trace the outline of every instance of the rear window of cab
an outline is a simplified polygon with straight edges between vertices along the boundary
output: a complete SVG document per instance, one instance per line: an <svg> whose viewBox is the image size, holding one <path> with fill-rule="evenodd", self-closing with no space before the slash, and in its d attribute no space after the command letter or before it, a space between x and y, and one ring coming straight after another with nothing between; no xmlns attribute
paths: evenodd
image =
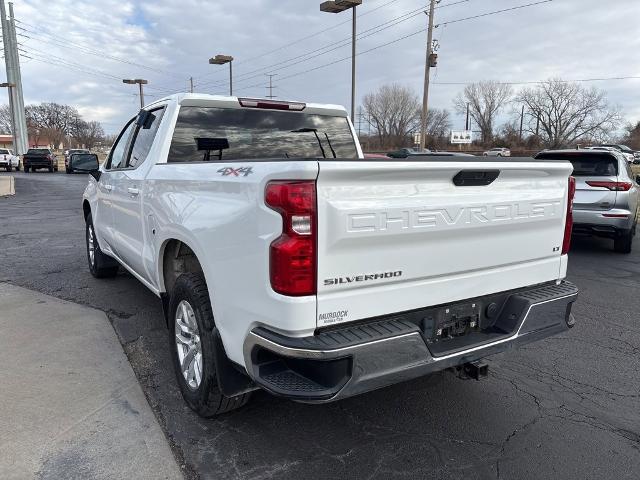
<svg viewBox="0 0 640 480"><path fill-rule="evenodd" d="M168 157L168 162L187 162L220 161L247 159L317 158L358 158L355 142L346 117L283 111L270 110L183 106L179 113Z"/></svg>

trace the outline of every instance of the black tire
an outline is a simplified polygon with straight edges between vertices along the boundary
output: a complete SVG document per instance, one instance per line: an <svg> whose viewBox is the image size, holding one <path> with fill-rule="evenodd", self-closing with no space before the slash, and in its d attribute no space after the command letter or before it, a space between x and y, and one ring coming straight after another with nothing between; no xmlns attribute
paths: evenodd
<svg viewBox="0 0 640 480"><path fill-rule="evenodd" d="M15 168L15 169L17 173L20 169L20 165L18 164Z"/></svg>
<svg viewBox="0 0 640 480"><path fill-rule="evenodd" d="M87 257L90 273L96 278L108 278L116 276L118 272L119 266L116 260L104 254L100 249L94 229L91 214L87 215L86 223L85 236L87 251ZM90 249L90 232L93 237L93 244L94 250L93 259L91 258Z"/></svg>
<svg viewBox="0 0 640 480"><path fill-rule="evenodd" d="M626 232L622 235L614 239L614 250L618 253L628 254L631 253L634 234L634 230L629 230L631 231Z"/></svg>
<svg viewBox="0 0 640 480"><path fill-rule="evenodd" d="M177 381L183 397L189 407L202 417L208 418L237 409L246 404L250 397L250 393L228 397L221 392L216 375L215 354L215 339L216 329L207 288L203 275L198 273L186 273L179 276L171 293L169 304L169 337L171 354ZM179 361L175 332L176 326L176 313L181 301L187 301L192 308L197 325L200 339L200 350L202 354L202 374L200 384L196 387L190 386L182 373Z"/></svg>

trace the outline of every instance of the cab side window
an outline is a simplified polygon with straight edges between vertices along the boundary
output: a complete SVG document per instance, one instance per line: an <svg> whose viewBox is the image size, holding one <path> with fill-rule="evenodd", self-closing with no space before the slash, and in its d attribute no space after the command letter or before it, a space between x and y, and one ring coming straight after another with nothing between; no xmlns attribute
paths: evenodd
<svg viewBox="0 0 640 480"><path fill-rule="evenodd" d="M162 119L164 111L164 107L146 112L144 117L140 115L137 121L137 131L127 166L130 168L135 168L144 162L150 150Z"/></svg>
<svg viewBox="0 0 640 480"><path fill-rule="evenodd" d="M128 156L129 148L129 140L136 126L135 119L131 119L123 130L113 146L106 166L108 170L124 168L126 165L126 160Z"/></svg>

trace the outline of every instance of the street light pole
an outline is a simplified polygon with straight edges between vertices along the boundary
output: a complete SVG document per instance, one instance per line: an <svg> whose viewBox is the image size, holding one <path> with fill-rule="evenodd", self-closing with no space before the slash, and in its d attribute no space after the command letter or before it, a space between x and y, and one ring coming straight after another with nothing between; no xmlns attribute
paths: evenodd
<svg viewBox="0 0 640 480"><path fill-rule="evenodd" d="M433 23L434 11L436 0L430 0L430 6L429 10L427 48L424 79L423 102L421 118L420 150L424 150L426 145L426 129L428 105L429 82L430 78L430 71L432 59Z"/></svg>
<svg viewBox="0 0 640 480"><path fill-rule="evenodd" d="M221 65L229 63L229 95L233 97L233 82L232 63L234 59L232 56L218 54L218 55L209 59L209 64Z"/></svg>
<svg viewBox="0 0 640 480"><path fill-rule="evenodd" d="M320 9L322 12L333 13L339 13L352 8L352 51L351 80L351 105L350 118L353 125L355 122L355 106L356 72L356 7L362 4L362 0L331 0L320 3Z"/></svg>
<svg viewBox="0 0 640 480"><path fill-rule="evenodd" d="M144 79L122 79L123 83L128 84L137 84L139 85L140 107L142 110L144 107L144 100L143 85L148 84L148 81Z"/></svg>

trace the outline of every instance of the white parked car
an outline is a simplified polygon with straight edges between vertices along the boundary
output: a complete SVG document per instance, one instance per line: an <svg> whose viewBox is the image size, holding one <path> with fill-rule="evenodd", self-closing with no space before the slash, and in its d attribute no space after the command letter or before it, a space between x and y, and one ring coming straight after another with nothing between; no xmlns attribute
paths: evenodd
<svg viewBox="0 0 640 480"><path fill-rule="evenodd" d="M628 146L620 144L603 144L601 145L590 148L595 149L601 149L606 148L611 149L620 153L624 156L628 163L633 164L636 157L633 150L628 147Z"/></svg>
<svg viewBox="0 0 640 480"><path fill-rule="evenodd" d="M492 156L505 157L509 157L511 156L511 152L508 148L502 147L497 147L483 152L483 156Z"/></svg>
<svg viewBox="0 0 640 480"><path fill-rule="evenodd" d="M12 150L8 149L0 148L0 168L4 168L8 173L14 169L18 172L20 164L19 157L13 154Z"/></svg>
<svg viewBox="0 0 640 480"><path fill-rule="evenodd" d="M163 301L177 381L187 404L200 415L211 416L244 405L255 388L301 402L318 403L336 400L452 367L478 379L487 374L480 358L565 331L575 323L570 311L578 289L566 280L574 186L571 163L565 160L500 161L451 156L402 159L365 159L346 111L340 106L193 94L176 94L148 105L122 129L104 165L92 173L83 198L88 268L95 277L114 277L121 265Z"/></svg>

